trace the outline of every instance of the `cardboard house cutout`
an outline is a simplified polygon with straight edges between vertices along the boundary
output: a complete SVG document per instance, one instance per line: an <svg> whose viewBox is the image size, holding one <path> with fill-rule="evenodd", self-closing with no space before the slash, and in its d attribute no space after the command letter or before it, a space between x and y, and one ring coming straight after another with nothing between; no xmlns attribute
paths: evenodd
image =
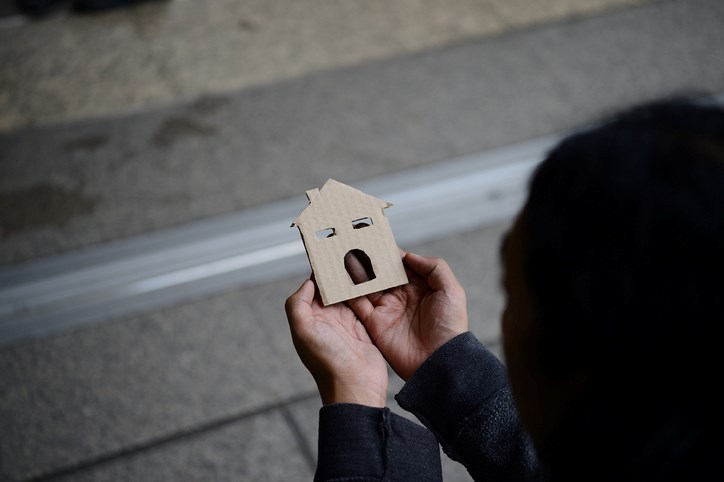
<svg viewBox="0 0 724 482"><path fill-rule="evenodd" d="M408 281L392 231L384 211L390 204L330 178L321 189L313 189L306 192L309 204L292 224L299 229L324 306L404 284ZM371 269L368 280L355 285L346 269L344 261L346 255L352 251L358 259L362 258Z"/></svg>

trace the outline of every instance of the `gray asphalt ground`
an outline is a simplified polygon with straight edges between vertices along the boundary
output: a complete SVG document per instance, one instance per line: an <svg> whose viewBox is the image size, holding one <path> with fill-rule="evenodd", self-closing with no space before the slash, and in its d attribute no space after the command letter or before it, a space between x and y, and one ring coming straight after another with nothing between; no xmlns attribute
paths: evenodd
<svg viewBox="0 0 724 482"><path fill-rule="evenodd" d="M211 92L178 89L178 101L162 100L131 111L109 109L80 119L55 117L53 123L9 121L0 135L0 264L20 263L263 204L318 187L329 177L349 183L580 126L620 107L678 92L724 92L724 3L717 0L669 0L589 10L582 14L547 17L542 22L504 22L447 43L358 60L352 65L337 64L268 82ZM320 403L312 380L294 353L283 310L283 301L304 279L297 277L220 293L212 297L1 349L0 360L0 480L311 480L316 454L316 421ZM499 288L498 243L507 222L405 248L447 259L468 291L471 330L500 355L498 317L503 302ZM445 480L470 480L463 468L445 460ZM3 71L13 65L12 54L0 48ZM391 396L402 382L393 378Z"/></svg>

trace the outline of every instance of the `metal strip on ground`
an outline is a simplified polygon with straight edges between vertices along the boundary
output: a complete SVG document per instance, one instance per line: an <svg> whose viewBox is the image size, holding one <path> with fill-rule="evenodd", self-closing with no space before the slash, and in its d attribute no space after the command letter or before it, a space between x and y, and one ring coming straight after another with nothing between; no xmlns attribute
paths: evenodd
<svg viewBox="0 0 724 482"><path fill-rule="evenodd" d="M309 268L298 232L288 226L308 203L302 195L256 208L187 225L0 270L0 345L7 345L61 331L194 299L248 284L263 282L303 273ZM399 245L403 247L509 219L521 205L530 172L560 136L552 136L443 162L354 184L357 188L394 204L387 212ZM301 192L314 186L300 186Z"/></svg>

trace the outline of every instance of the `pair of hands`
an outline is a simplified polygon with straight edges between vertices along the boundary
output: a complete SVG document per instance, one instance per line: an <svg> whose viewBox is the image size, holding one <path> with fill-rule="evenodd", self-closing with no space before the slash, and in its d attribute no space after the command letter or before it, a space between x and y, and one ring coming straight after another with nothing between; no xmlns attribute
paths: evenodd
<svg viewBox="0 0 724 482"><path fill-rule="evenodd" d="M405 285L325 307L317 295L314 282L307 279L299 289L287 299L285 307L295 347L302 361L316 381L323 403L354 403L377 407L386 406L388 381L387 362L402 379L407 380L434 351L448 341L468 329L465 292L444 260L401 252L409 282ZM354 258L345 261L353 279L364 279L364 267Z"/></svg>

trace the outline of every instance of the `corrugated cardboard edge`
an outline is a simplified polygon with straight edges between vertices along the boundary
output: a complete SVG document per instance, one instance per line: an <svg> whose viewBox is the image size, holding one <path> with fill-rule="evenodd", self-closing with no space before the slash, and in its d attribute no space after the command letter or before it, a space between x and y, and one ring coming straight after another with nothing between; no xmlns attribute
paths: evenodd
<svg viewBox="0 0 724 482"><path fill-rule="evenodd" d="M408 280L392 230L384 211L390 204L330 178L321 189L311 189L306 192L309 204L291 225L298 227L324 306L406 284ZM355 285L344 267L344 256L352 250L360 250L369 257L375 277L369 281Z"/></svg>

